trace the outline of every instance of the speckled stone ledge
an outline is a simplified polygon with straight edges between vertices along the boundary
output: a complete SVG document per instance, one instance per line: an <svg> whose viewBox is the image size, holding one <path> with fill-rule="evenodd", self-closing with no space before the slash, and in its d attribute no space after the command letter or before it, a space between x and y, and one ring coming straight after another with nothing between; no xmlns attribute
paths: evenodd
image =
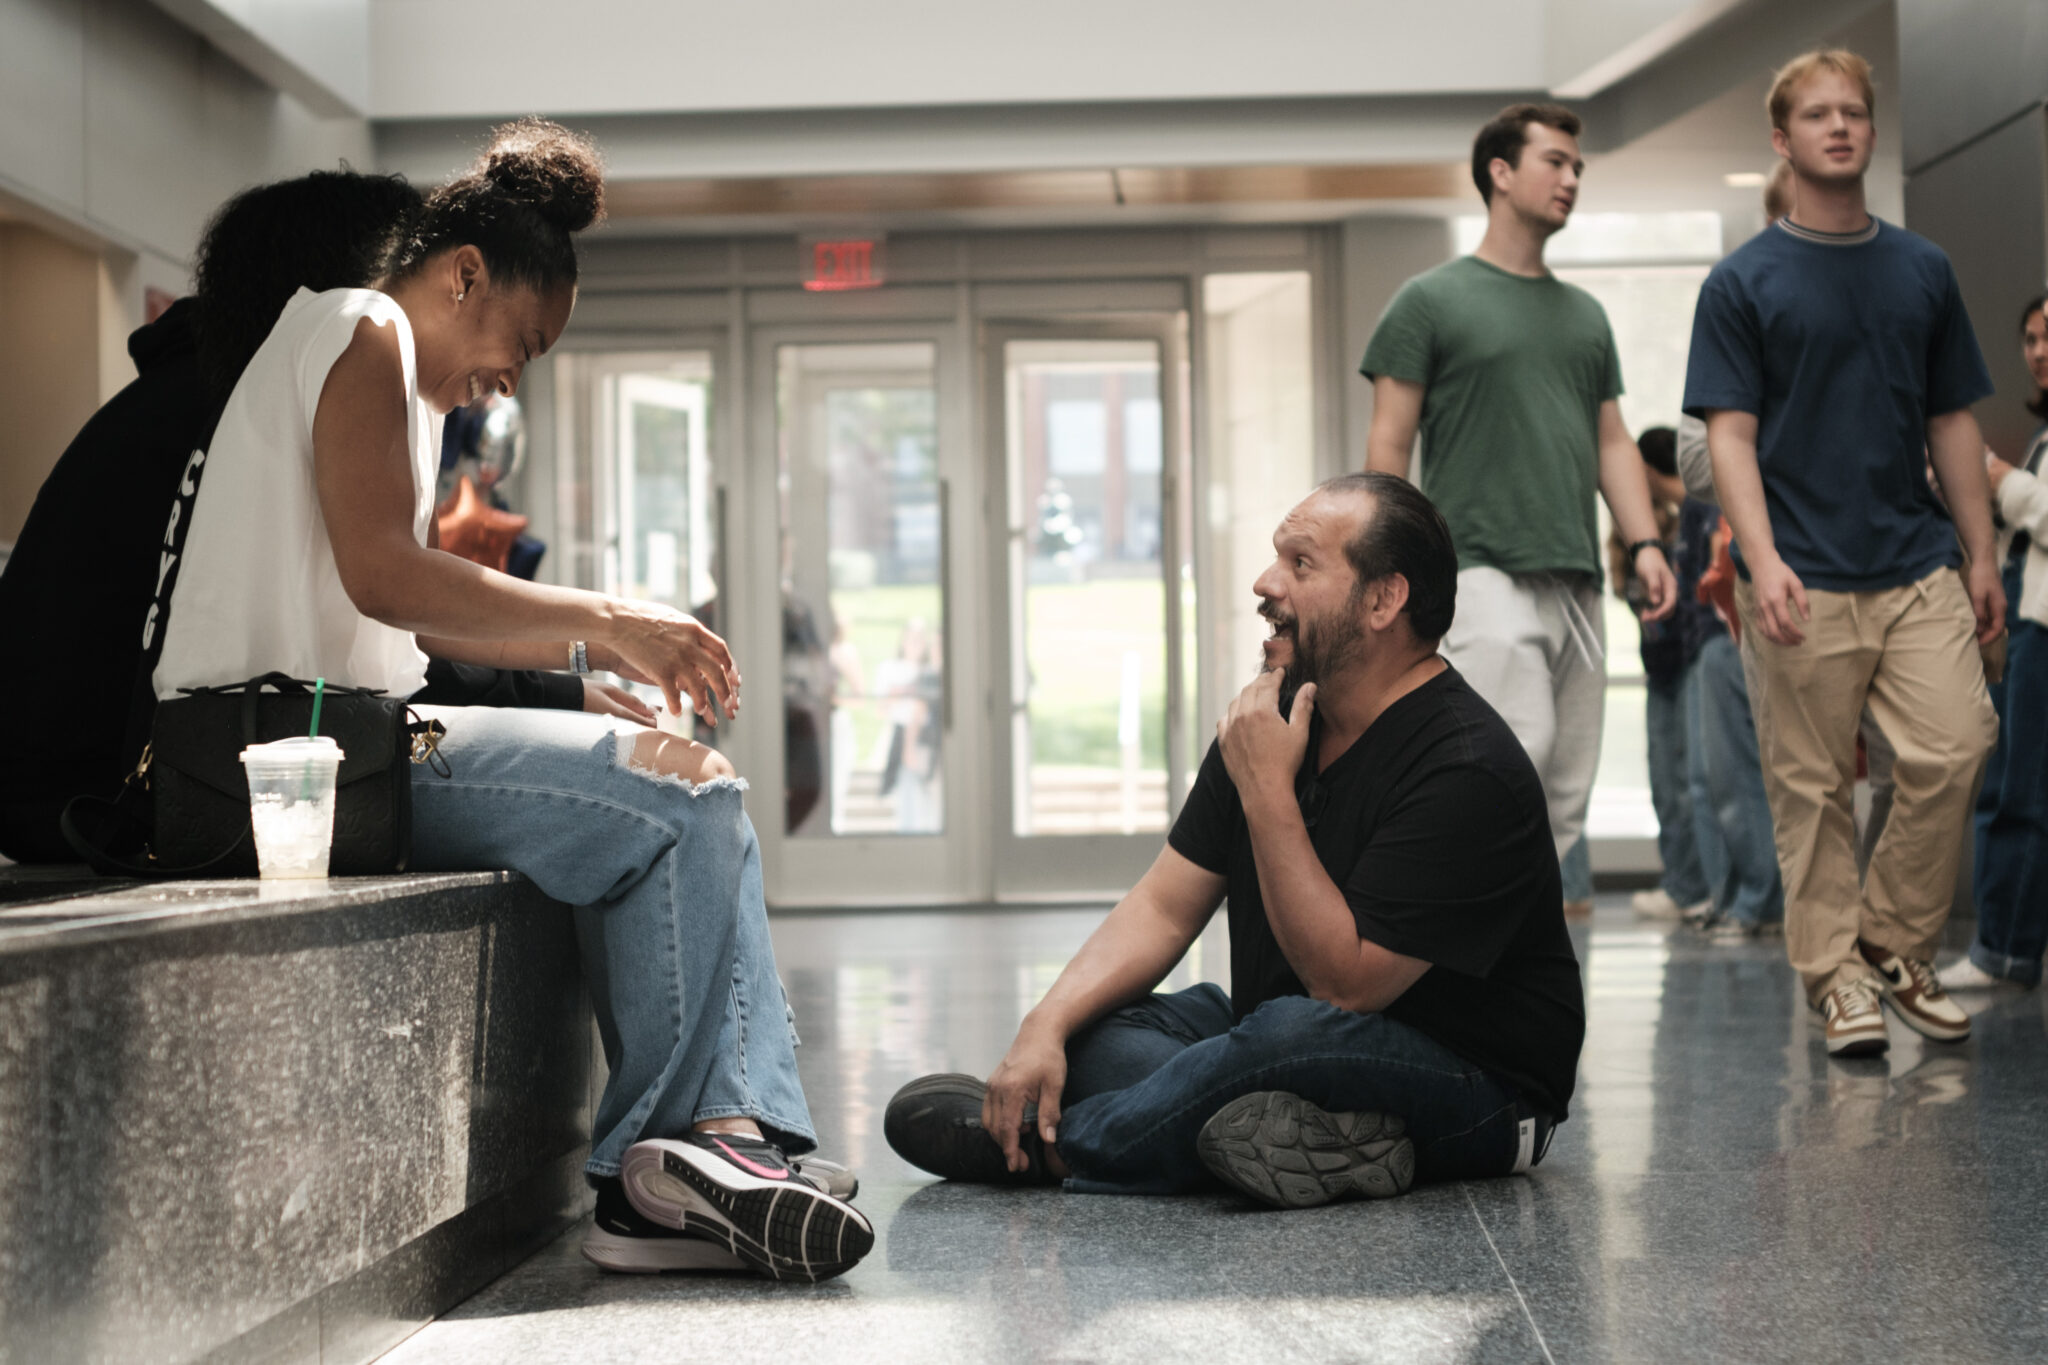
<svg viewBox="0 0 2048 1365"><path fill-rule="evenodd" d="M0 1362L233 1359L318 1362L367 1361L552 1237L589 1206L579 1171L600 1075L569 912L517 876L481 872L265 885L254 880L126 885L61 899L11 899L0 918Z"/></svg>

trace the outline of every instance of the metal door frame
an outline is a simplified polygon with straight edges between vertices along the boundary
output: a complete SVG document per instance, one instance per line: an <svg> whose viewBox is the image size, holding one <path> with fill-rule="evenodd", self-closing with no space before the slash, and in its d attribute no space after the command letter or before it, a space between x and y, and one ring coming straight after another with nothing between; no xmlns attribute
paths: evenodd
<svg viewBox="0 0 2048 1365"><path fill-rule="evenodd" d="M998 900L1062 900L1121 897L1151 865L1164 841L1164 831L1106 835L1016 835L1011 718L1024 699L1008 695L1015 672L1009 604L1010 516L1008 506L1007 342L1023 340L1149 340L1159 347L1162 460L1161 478L1164 623L1167 644L1166 723L1168 824L1177 813L1188 781L1187 731L1199 661L1184 658L1181 577L1191 480L1190 472L1188 312L1182 311L983 319L978 326L979 392L986 486L984 575L988 584L989 654L990 838L994 893Z"/></svg>

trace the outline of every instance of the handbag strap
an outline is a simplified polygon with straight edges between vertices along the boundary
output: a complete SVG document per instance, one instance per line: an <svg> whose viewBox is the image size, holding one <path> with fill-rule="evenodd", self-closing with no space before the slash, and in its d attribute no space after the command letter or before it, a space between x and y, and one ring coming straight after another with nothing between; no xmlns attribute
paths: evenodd
<svg viewBox="0 0 2048 1365"><path fill-rule="evenodd" d="M139 862L112 852L117 841L147 848L147 828L127 806L130 791L138 788L127 788L114 800L86 795L72 797L60 814L60 830L67 843L89 864L95 873L105 876L127 876L154 879L189 877L206 872L227 860L252 836L246 825L236 839L218 854L199 863L180 868L163 867L146 853Z"/></svg>

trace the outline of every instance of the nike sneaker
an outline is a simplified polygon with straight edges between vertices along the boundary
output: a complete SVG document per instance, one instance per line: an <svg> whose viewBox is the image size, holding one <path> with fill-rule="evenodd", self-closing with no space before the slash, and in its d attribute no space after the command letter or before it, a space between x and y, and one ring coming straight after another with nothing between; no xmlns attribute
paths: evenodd
<svg viewBox="0 0 2048 1365"><path fill-rule="evenodd" d="M1225 1105L1204 1124L1196 1139L1197 1153L1206 1167L1226 1184L1266 1204L1284 1208L1311 1207L1346 1198L1387 1198L1406 1192L1414 1179L1414 1151L1400 1118L1369 1111L1331 1113L1289 1092L1270 1091L1250 1093Z"/></svg>
<svg viewBox="0 0 2048 1365"><path fill-rule="evenodd" d="M658 1225L724 1248L756 1272L774 1279L816 1282L842 1274L873 1249L874 1227L857 1209L801 1178L777 1146L761 1139L727 1133L695 1132L680 1138L641 1141L628 1149L620 1173L626 1197L641 1215Z"/></svg>
<svg viewBox="0 0 2048 1365"><path fill-rule="evenodd" d="M1816 1022L1823 1026L1828 1054L1840 1057L1874 1056L1885 1052L1889 1046L1886 1028L1876 989L1869 981L1858 979L1837 986L1828 991L1814 1008Z"/></svg>
<svg viewBox="0 0 2048 1365"><path fill-rule="evenodd" d="M1968 1038L1971 1031L1970 1016L1950 999L1931 961L1903 957L1861 939L1857 944L1862 957L1879 974L1878 989L1904 1023L1924 1036L1939 1041L1960 1041Z"/></svg>
<svg viewBox="0 0 2048 1365"><path fill-rule="evenodd" d="M619 1179L600 1182L593 1226L582 1246L583 1256L604 1270L623 1273L698 1272L745 1273L750 1267L725 1246L661 1226L640 1215L627 1198Z"/></svg>
<svg viewBox="0 0 2048 1365"><path fill-rule="evenodd" d="M986 1083L970 1075L949 1073L924 1076L903 1086L891 1100L885 1112L884 1135L892 1149L908 1163L946 1179L990 1184L1021 1185L1056 1183L1048 1172L1034 1107L1025 1109L1019 1138L1030 1165L1023 1174L1009 1171L1001 1144L981 1124Z"/></svg>
<svg viewBox="0 0 2048 1365"><path fill-rule="evenodd" d="M859 1185L857 1175L849 1168L839 1163L811 1155L790 1159L790 1166L798 1178L811 1184L822 1192L842 1200L851 1201L857 1196Z"/></svg>

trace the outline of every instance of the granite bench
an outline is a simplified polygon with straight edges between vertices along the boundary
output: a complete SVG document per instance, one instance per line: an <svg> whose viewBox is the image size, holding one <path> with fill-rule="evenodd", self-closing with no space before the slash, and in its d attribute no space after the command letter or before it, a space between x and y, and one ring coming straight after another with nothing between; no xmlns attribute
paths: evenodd
<svg viewBox="0 0 2048 1365"><path fill-rule="evenodd" d="M153 884L95 879L84 868L0 868L0 1362L241 1360L271 1362L368 1361L553 1238L590 1207L581 1171L601 1067L569 914L523 879L504 873L436 874L268 884L250 880Z"/></svg>

